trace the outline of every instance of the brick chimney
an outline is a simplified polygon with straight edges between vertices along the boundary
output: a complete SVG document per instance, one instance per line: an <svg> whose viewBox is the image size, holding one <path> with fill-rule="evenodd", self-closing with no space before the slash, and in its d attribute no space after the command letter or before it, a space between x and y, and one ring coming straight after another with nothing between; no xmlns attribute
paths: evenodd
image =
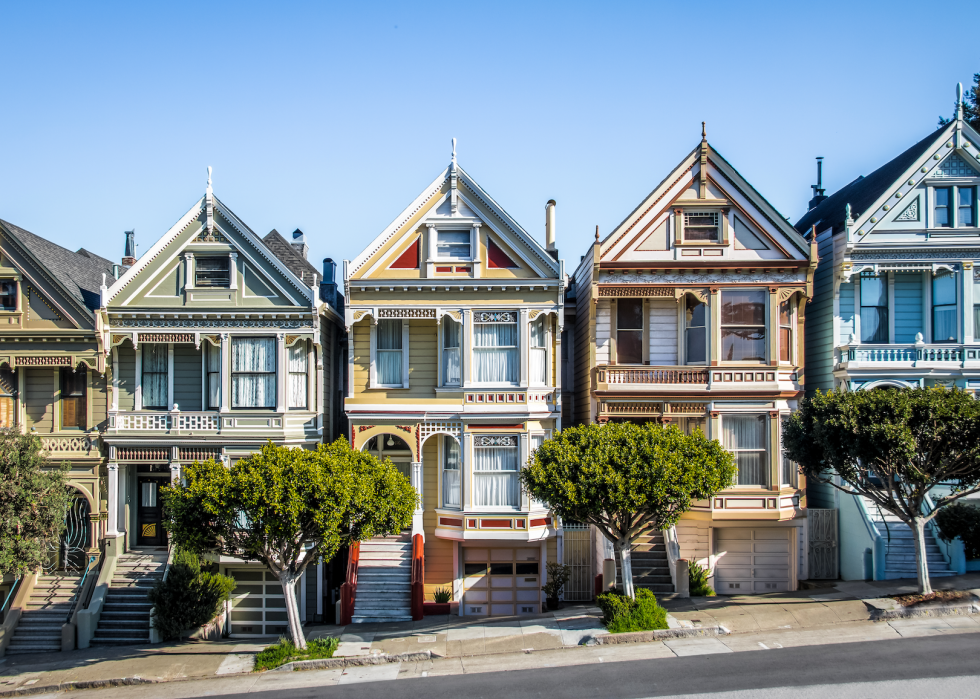
<svg viewBox="0 0 980 699"><path fill-rule="evenodd" d="M291 245L304 259L307 259L309 248L305 241L305 234L298 228L293 231Z"/></svg>
<svg viewBox="0 0 980 699"><path fill-rule="evenodd" d="M136 263L135 249L135 230L125 231L125 243L124 254L121 260L121 265L124 271Z"/></svg>

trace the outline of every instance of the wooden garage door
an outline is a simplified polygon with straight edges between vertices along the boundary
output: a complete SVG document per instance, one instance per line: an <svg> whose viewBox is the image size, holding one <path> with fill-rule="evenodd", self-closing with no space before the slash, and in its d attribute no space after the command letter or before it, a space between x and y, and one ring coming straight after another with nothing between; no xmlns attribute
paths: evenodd
<svg viewBox="0 0 980 699"><path fill-rule="evenodd" d="M781 528L745 529L736 528L714 528L714 536L716 560L714 574L716 591L720 594L749 594L789 590L790 581L791 547L790 535L795 529Z"/></svg>
<svg viewBox="0 0 980 699"><path fill-rule="evenodd" d="M466 615L502 616L540 613L540 550L536 548L464 548L464 593L463 602Z"/></svg>
<svg viewBox="0 0 980 699"><path fill-rule="evenodd" d="M272 573L257 567L244 569L228 569L227 574L235 579L237 584L231 595L231 636L244 636L280 635L288 632L288 623L282 586Z"/></svg>

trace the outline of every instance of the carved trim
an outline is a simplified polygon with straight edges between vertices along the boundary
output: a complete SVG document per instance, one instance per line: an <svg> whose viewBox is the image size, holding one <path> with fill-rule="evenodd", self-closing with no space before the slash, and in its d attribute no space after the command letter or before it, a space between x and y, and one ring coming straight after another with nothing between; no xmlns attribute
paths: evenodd
<svg viewBox="0 0 980 699"><path fill-rule="evenodd" d="M434 308L383 308L378 310L378 319L436 319L436 312Z"/></svg>
<svg viewBox="0 0 980 699"><path fill-rule="evenodd" d="M14 359L17 366L40 366L63 367L71 368L75 365L71 356L16 356Z"/></svg>
<svg viewBox="0 0 980 699"><path fill-rule="evenodd" d="M703 288L683 288L679 287L673 289L675 301L680 302L686 294L690 294L705 304L709 303L709 289Z"/></svg>
<svg viewBox="0 0 980 699"><path fill-rule="evenodd" d="M138 333L138 342L161 343L195 343L194 335L190 333Z"/></svg>
<svg viewBox="0 0 980 699"><path fill-rule="evenodd" d="M474 447L494 447L498 446L509 447L514 447L518 446L518 439L516 436L476 435L473 439Z"/></svg>
<svg viewBox="0 0 980 699"><path fill-rule="evenodd" d="M289 329L304 329L313 327L313 320L262 320L231 318L221 318L217 319L189 319L185 320L145 319L117 319L113 324L119 327L128 328L186 328L190 329L207 328L266 328Z"/></svg>
<svg viewBox="0 0 980 699"><path fill-rule="evenodd" d="M656 287L638 285L622 286L606 286L600 285L598 288L599 292L598 297L654 297L669 298L673 296L671 288L662 286Z"/></svg>

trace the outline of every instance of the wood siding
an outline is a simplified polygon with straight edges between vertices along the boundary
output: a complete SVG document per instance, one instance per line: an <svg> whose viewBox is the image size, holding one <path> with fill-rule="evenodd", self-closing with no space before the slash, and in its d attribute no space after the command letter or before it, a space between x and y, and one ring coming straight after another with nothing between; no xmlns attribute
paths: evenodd
<svg viewBox="0 0 980 699"><path fill-rule="evenodd" d="M670 366L682 364L677 355L678 349L678 303L672 299L649 299L649 364L654 366L659 365L665 365Z"/></svg>
<svg viewBox="0 0 980 699"><path fill-rule="evenodd" d="M916 334L925 331L925 325L923 321L923 273L896 273L894 285L895 343L914 343Z"/></svg>
<svg viewBox="0 0 980 699"><path fill-rule="evenodd" d="M178 404L180 411L201 411L202 407L202 352L193 345L189 344L174 344L174 402Z"/></svg>
<svg viewBox="0 0 980 699"><path fill-rule="evenodd" d="M25 406L26 426L28 430L33 429L39 432L53 432L53 406L55 391L55 369L47 368L28 368L21 370L26 372L25 379Z"/></svg>
<svg viewBox="0 0 980 699"><path fill-rule="evenodd" d="M125 344L117 348L118 371L117 384L119 393L118 400L118 409L124 411L130 411L134 409L135 401L135 351L131 345Z"/></svg>
<svg viewBox="0 0 980 699"><path fill-rule="evenodd" d="M821 261L815 273L813 297L806 306L805 325L805 366L803 370L806 391L812 394L815 390L828 391L834 387L833 370L833 350L836 345L834 336L833 271L833 242L831 230L818 235L818 253Z"/></svg>

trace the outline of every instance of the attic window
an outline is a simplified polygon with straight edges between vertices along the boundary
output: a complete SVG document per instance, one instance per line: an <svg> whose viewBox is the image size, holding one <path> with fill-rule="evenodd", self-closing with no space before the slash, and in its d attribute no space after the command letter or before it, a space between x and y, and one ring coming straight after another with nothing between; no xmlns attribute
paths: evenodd
<svg viewBox="0 0 980 699"><path fill-rule="evenodd" d="M685 241L700 241L717 242L719 238L718 234L719 218L719 214L715 212L693 212L695 213L684 213L684 237Z"/></svg>
<svg viewBox="0 0 980 699"><path fill-rule="evenodd" d="M4 280L0 282L0 309L7 311L15 311L17 306L16 302L17 286L16 281L10 280Z"/></svg>
<svg viewBox="0 0 980 699"><path fill-rule="evenodd" d="M437 232L437 259L471 260L470 244L471 246L471 232L468 230L442 230Z"/></svg>
<svg viewBox="0 0 980 699"><path fill-rule="evenodd" d="M196 259L195 270L195 287L230 288L229 257L201 257Z"/></svg>

